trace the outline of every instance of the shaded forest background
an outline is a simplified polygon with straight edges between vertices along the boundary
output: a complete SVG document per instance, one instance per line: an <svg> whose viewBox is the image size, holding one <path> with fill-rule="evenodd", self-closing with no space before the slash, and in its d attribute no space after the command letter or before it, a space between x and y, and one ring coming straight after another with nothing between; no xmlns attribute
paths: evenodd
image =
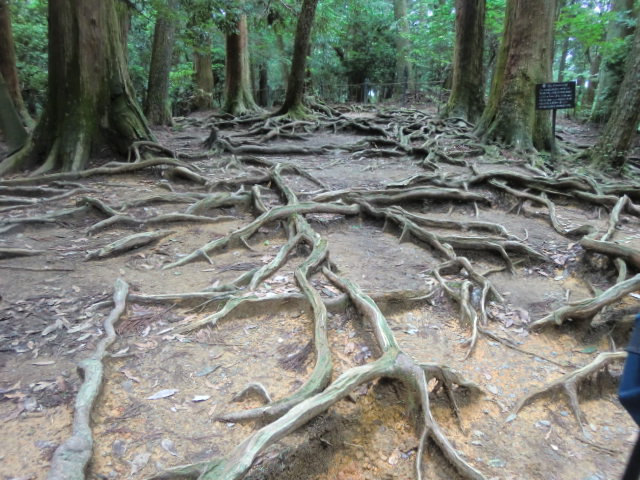
<svg viewBox="0 0 640 480"><path fill-rule="evenodd" d="M154 28L167 44L168 104L172 117L186 115L195 111L216 108L236 113L225 99L225 64L228 53L225 49L225 38L239 30L239 19L243 17L248 41L248 79L254 103L248 110L273 107L283 103L292 56L300 2L274 1L217 2L212 0L172 0L130 1L126 0L126 18L128 67L137 100L142 106L148 103L157 64L152 66ZM372 0L326 1L318 3L306 74L306 93L328 103L351 102L421 104L433 102L442 107L449 97L453 76L456 10L454 1ZM632 0L598 1L564 0L556 3L554 16L553 73L544 81L577 81L577 108L565 113L576 118L602 124L607 121L625 70L625 61L631 45L638 11ZM43 0L4 1L3 9L10 9L19 83L24 106L18 105L32 119L38 118L46 101L48 79L47 2ZM488 94L504 28L505 0L486 1L482 54L483 89ZM152 123L166 123L166 119L153 114L145 107Z"/></svg>

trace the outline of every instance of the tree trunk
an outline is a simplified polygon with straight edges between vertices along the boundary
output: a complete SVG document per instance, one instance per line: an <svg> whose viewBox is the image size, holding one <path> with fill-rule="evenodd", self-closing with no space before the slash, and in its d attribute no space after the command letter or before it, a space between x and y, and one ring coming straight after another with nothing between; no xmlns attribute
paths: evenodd
<svg viewBox="0 0 640 480"><path fill-rule="evenodd" d="M413 91L413 68L411 63L408 58L409 42L405 35L409 32L409 25L407 17L407 0L394 0L394 16L397 27L397 31L394 38L396 49L396 58L395 81L393 92L394 98L400 98L406 95L408 92Z"/></svg>
<svg viewBox="0 0 640 480"><path fill-rule="evenodd" d="M241 14L236 23L236 27L233 31L226 34L225 91L224 111L233 115L242 115L257 111L259 108L255 102L252 94L250 68L248 45L248 32L246 15Z"/></svg>
<svg viewBox="0 0 640 480"><path fill-rule="evenodd" d="M564 38L560 55L558 69L557 82L563 82L564 77L564 73L566 66L566 62L569 49L569 42L570 40L568 36Z"/></svg>
<svg viewBox="0 0 640 480"><path fill-rule="evenodd" d="M596 53L591 60L589 66L590 73L589 76L589 82L581 101L581 109L584 111L590 111L593 105L595 99L595 95L598 87L598 83L599 73L602 57L599 53Z"/></svg>
<svg viewBox="0 0 640 480"><path fill-rule="evenodd" d="M555 0L507 0L504 33L493 78L490 96L486 107L476 129L476 134L485 140L505 143L520 150L550 150L553 145L549 111L535 111L535 84L551 80L551 72L553 37L553 22L555 10Z"/></svg>
<svg viewBox="0 0 640 480"><path fill-rule="evenodd" d="M460 117L474 124L482 114L485 105L484 98L483 43L484 36L485 0L456 0L456 38L454 54L453 74L451 94L443 112L443 116Z"/></svg>
<svg viewBox="0 0 640 480"><path fill-rule="evenodd" d="M606 123L612 112L612 107L618 93L623 76L626 54L626 48L616 48L603 58L599 74L598 87L590 118L590 121L597 123ZM633 27L623 21L624 13L633 9L634 0L612 0L612 10L616 16L608 23L606 34L606 42L611 43L625 38L633 33Z"/></svg>
<svg viewBox="0 0 640 480"><path fill-rule="evenodd" d="M148 85L144 108L145 113L150 123L156 125L172 125L172 119L169 95L169 78L172 62L172 57L176 27L176 19L173 12L177 7L177 0L168 0L164 6L159 10L155 25Z"/></svg>
<svg viewBox="0 0 640 480"><path fill-rule="evenodd" d="M260 64L258 74L258 93L257 97L259 105L263 107L268 107L270 102L269 88L268 75L268 66L266 62Z"/></svg>
<svg viewBox="0 0 640 480"><path fill-rule="evenodd" d="M212 65L212 44L211 35L209 30L210 14L209 10L205 8L205 4L196 4L192 11L188 27L189 32L191 32L194 49L193 55L194 71L194 75L193 79L195 87L195 91L193 103L193 109L197 111L210 110L213 106L213 99L214 81Z"/></svg>
<svg viewBox="0 0 640 480"><path fill-rule="evenodd" d="M591 163L597 167L612 167L619 169L623 166L626 160L626 156L636 132L640 119L640 29L636 29L631 49L627 58L625 75L613 106L611 115L598 141L590 151Z"/></svg>
<svg viewBox="0 0 640 480"><path fill-rule="evenodd" d="M121 27L113 0L48 0L49 24L49 87L47 104L43 114L31 137L23 149L0 164L0 174L10 170L26 167L30 168L44 160L40 170L60 169L66 171L76 171L85 168L93 146L107 145L119 153L125 154L132 142L139 140L153 140L152 135L133 94L121 39Z"/></svg>
<svg viewBox="0 0 640 480"><path fill-rule="evenodd" d="M11 151L18 149L23 146L27 138L27 133L22 123L14 106L7 83L4 80L2 73L0 73L0 130L4 135L8 146Z"/></svg>
<svg viewBox="0 0 640 480"><path fill-rule="evenodd" d="M213 94L214 82L212 69L211 46L211 39L207 37L204 41L203 48L199 48L194 51L194 70L195 68L194 79L196 90L194 105L196 110L208 110L212 108L213 104Z"/></svg>
<svg viewBox="0 0 640 480"><path fill-rule="evenodd" d="M7 0L0 0L0 74L3 76L6 87L12 101L13 105L26 125L30 126L33 122L25 106L21 92L16 64L15 49L13 39L11 20L9 6Z"/></svg>
<svg viewBox="0 0 640 480"><path fill-rule="evenodd" d="M286 52L284 40L282 33L278 30L274 29L276 37L276 44L278 48L279 54L279 59L278 63L283 87L286 91L288 79L289 73L289 66L285 60Z"/></svg>
<svg viewBox="0 0 640 480"><path fill-rule="evenodd" d="M297 23L292 61L290 72L287 84L287 89L284 103L276 115L288 114L293 117L304 117L306 114L306 109L303 102L307 55L309 51L311 31L313 24L318 0L303 0L301 11Z"/></svg>

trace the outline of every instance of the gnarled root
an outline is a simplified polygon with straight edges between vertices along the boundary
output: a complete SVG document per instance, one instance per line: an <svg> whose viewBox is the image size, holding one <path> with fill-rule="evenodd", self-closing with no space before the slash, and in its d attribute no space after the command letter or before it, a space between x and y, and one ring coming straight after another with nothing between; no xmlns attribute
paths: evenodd
<svg viewBox="0 0 640 480"><path fill-rule="evenodd" d="M579 405L577 390L578 382L586 379L594 373L612 363L618 361L623 361L627 355L626 351L600 353L592 362L567 374L552 382L536 389L520 400L512 412L512 415L516 415L523 408L539 397L550 394L557 390L563 390L569 398L570 406L578 423L584 432L584 426L586 422L586 418Z"/></svg>
<svg viewBox="0 0 640 480"><path fill-rule="evenodd" d="M84 471L92 455L93 441L90 423L90 418L93 405L102 388L103 371L104 367L102 362L107 353L108 347L115 341L116 335L114 326L124 311L128 290L128 284L119 278L115 284L115 288L113 296L114 307L109 315L105 320L103 326L107 335L97 346L95 352L88 358L82 361L78 366L82 374L83 380L77 395L74 409L73 432L71 436L57 448L53 456L47 480L85 480Z"/></svg>
<svg viewBox="0 0 640 480"><path fill-rule="evenodd" d="M573 304L562 307L556 310L545 317L534 322L530 326L530 328L537 330L553 323L560 326L565 320L572 319L576 319L587 320L591 319L597 314L606 306L620 299L628 294L640 289L640 274L637 275L627 280L613 286L598 296L580 301Z"/></svg>

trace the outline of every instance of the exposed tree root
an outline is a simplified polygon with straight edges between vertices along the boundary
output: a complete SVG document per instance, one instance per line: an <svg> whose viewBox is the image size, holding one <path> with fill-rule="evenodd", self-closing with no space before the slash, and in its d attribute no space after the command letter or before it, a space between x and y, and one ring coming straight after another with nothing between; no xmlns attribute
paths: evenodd
<svg viewBox="0 0 640 480"><path fill-rule="evenodd" d="M588 237L585 237L580 240L580 244L585 250L610 256L615 258L619 258L632 265L637 269L640 269L640 251L614 243L600 240L596 240Z"/></svg>
<svg viewBox="0 0 640 480"><path fill-rule="evenodd" d="M213 253L226 248L248 247L259 229L273 222L287 234L284 243L267 257L205 271L240 271L202 291L148 295L128 293L127 285L119 279L113 299L114 308L105 323L107 334L91 357L79 365L85 376L76 404L73 436L56 451L49 479L84 479L83 471L91 455L90 411L101 386L103 357L116 336L113 327L126 303L177 305L197 314L162 331L180 342L197 329L240 318L288 309L305 312L313 323L313 337L302 344L293 358L299 366L314 362L312 372L295 392L273 398L261 384L249 384L233 398L238 402L248 395L258 396L264 405L246 410L226 411L216 418L228 422L255 422L256 430L225 457L170 469L152 478L242 479L268 447L322 414L363 385L384 378L403 385L404 401L417 421L415 474L422 480L425 448L430 439L462 478L480 479L485 477L453 447L432 414L430 402L435 395L446 393L454 415L463 429L457 393L461 388L477 395L481 389L445 364L419 363L402 350L384 314L424 305L424 301L444 290L460 307L460 317L470 328L465 358L470 356L481 334L523 354L538 357L565 368L570 367L529 351L489 329L488 303L505 301L487 277L469 258L461 255L470 251L491 254L491 264L513 273L524 258L536 263L550 260L528 237L519 238L498 222L480 220L493 217L488 210L515 203L522 208L530 202L547 208L541 213L561 236L576 237L585 250L613 257L620 281L601 295L563 307L531 325L534 329L572 319L589 319L629 293L640 289L640 274L626 281L627 268L640 268L640 254L634 249L613 243L624 213L640 217L640 209L630 201L639 197L637 184L596 180L579 174L558 173L525 159L513 171L494 166L505 162L497 146L478 145L469 124L459 119L440 120L417 110L386 111L355 120L323 106L314 119L256 116L241 119L225 116L194 121L194 125L214 124L205 147L228 154L199 168L176 159L173 152L149 141L134 144L130 153L134 163L116 163L79 172L0 180L0 211L25 210L87 193L83 184L59 184L55 187L28 186L101 175L124 174L158 166L164 178L155 186L172 192L114 201L111 194L99 198L100 190L77 200L77 208L60 209L40 216L2 217L0 230L28 224L57 222L69 216L92 212L107 217L89 228L89 234L116 224L139 227L181 221L193 223L237 220L250 209L255 219L163 267L172 268L202 259L214 264ZM311 227L316 214L329 214L333 219L357 215L385 223L383 228L432 252L443 261L438 265L420 266L420 276L430 272L437 281L427 278L428 289L364 293L359 285L339 274L330 260L327 240ZM383 188L337 190L296 165L244 154L333 155L314 161L314 168L326 169L330 162L347 162L352 157L391 156L429 170ZM342 312L352 305L374 336L373 361L348 369L333 379L332 353L327 336L329 312ZM563 388L580 425L585 422L577 400L577 384L610 363L624 359L624 351L599 355L594 361L533 392L517 403L514 415L538 397ZM574 228L562 223L562 205L578 200L611 212L605 233L586 225ZM163 230L130 235L88 253L87 259L107 257L159 240L173 232ZM279 139L305 140L318 131L351 132L363 140L348 145L304 146L269 143ZM298 291L282 294L269 293L263 283L286 265L292 270ZM129 209L157 205L181 205L180 210L143 218ZM287 182L286 174L316 186L319 191L297 195ZM483 154L482 166L492 163L489 171L481 171L471 162ZM221 208L234 208L234 216L215 216ZM8 254L33 250L2 248L0 258ZM175 157L145 159L145 151ZM545 237L538 230L531 235L533 242ZM441 213L424 214L436 203ZM107 306L113 302L98 302L92 308ZM457 166L446 171L440 167L445 163ZM327 292L342 292L328 299Z"/></svg>
<svg viewBox="0 0 640 480"><path fill-rule="evenodd" d="M93 446L93 438L90 424L93 405L101 390L104 371L103 360L110 345L115 341L116 335L114 326L124 311L128 290L128 284L119 278L115 283L113 298L114 307L102 325L107 335L98 344L94 353L88 358L79 363L78 368L83 381L76 397L74 410L73 431L72 435L57 448L52 458L47 480L85 480L85 469L91 458Z"/></svg>
<svg viewBox="0 0 640 480"><path fill-rule="evenodd" d="M116 255L150 244L175 232L167 230L158 230L160 231L146 232L130 235L113 242L99 249L88 252L85 258L86 260L104 258L109 256Z"/></svg>
<svg viewBox="0 0 640 480"><path fill-rule="evenodd" d="M585 431L586 418L579 405L577 390L578 383L588 378L596 372L604 368L612 362L622 361L627 357L627 352L623 351L609 352L600 353L593 361L586 365L571 372L548 384L536 389L520 400L513 410L513 414L517 414L523 408L539 397L550 394L557 390L563 390L568 397L570 406L578 423L583 431Z"/></svg>
<svg viewBox="0 0 640 480"><path fill-rule="evenodd" d="M439 365L418 365L400 350L384 317L371 298L363 294L356 285L343 278L338 277L325 268L324 273L341 288L346 289L349 296L363 316L369 321L382 354L377 360L362 366L351 368L341 375L324 390L297 404L281 417L257 431L241 444L224 460L217 459L210 465L198 464L199 479L229 480L242 478L260 453L267 447L297 429L347 395L360 385L381 377L394 378L406 384L416 397L415 401L422 406L423 431L420 437L419 453L416 465L417 478L422 479L421 468L422 456L426 441L429 437L436 443L452 466L465 478L482 479L482 474L465 461L451 445L431 414L429 403L429 391L427 386L429 378L438 378L450 388L451 382L456 382L468 388L477 389L475 385L460 378L456 372ZM178 467L194 471L196 466Z"/></svg>
<svg viewBox="0 0 640 480"><path fill-rule="evenodd" d="M349 206L338 204L325 204L308 202L305 202L294 205L288 205L274 208L261 215L248 225L237 230L226 236L208 243L199 249L175 262L165 266L165 269L176 267L193 261L199 257L208 258L208 253L216 249L222 248L242 242L244 242L262 226L272 221L280 220L294 214L317 213L330 213L342 215L354 215L358 213L359 209L357 205Z"/></svg>
<svg viewBox="0 0 640 480"><path fill-rule="evenodd" d="M559 308L545 317L530 324L530 328L537 330L552 324L560 325L565 321L570 319L575 320L590 320L606 306L618 300L631 293L640 289L640 274L639 274L623 282L616 284L596 297L587 299Z"/></svg>
<svg viewBox="0 0 640 480"><path fill-rule="evenodd" d="M167 158L151 158L135 163L119 163L115 162L104 166L75 172L65 172L55 173L34 177L22 177L10 179L0 180L0 185L6 186L29 185L34 185L63 180L74 180L87 178L99 175L110 175L130 173L151 167L168 165L171 166L181 166L185 168L189 168L189 166L183 162L178 160Z"/></svg>
<svg viewBox="0 0 640 480"><path fill-rule="evenodd" d="M12 258L39 255L46 252L42 250L24 249L20 248L0 247L0 259Z"/></svg>

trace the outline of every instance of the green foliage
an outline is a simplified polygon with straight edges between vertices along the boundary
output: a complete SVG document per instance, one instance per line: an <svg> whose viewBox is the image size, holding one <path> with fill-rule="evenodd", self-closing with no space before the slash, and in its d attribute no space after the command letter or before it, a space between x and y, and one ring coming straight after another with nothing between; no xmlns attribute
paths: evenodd
<svg viewBox="0 0 640 480"><path fill-rule="evenodd" d="M147 86L155 20L155 11L149 3L146 8L142 9L137 12L133 12L130 23L130 28L128 36L128 56L129 72L138 100L141 101L145 94Z"/></svg>
<svg viewBox="0 0 640 480"><path fill-rule="evenodd" d="M46 99L47 90L48 52L47 21L47 2L43 0L21 0L10 2L10 6L12 18L12 27L16 52L16 63L19 74L24 101L31 114L35 114L41 110Z"/></svg>
<svg viewBox="0 0 640 480"><path fill-rule="evenodd" d="M245 13L249 19L250 49L255 78L259 66L266 66L271 90L284 94L283 69L289 65L300 0L180 0L179 8L167 13L175 15L179 24L170 79L170 93L176 113L186 113L194 93L194 51L204 48L211 48L214 76L220 91L224 78L224 34L235 28L238 14ZM367 82L372 86L395 83L396 37L400 30L394 17L393 0L322 0L318 6L309 64L312 85L320 96L331 101L348 99L346 85ZM610 12L610 2L605 0L566 0L556 24L556 55L558 60L566 37L569 41L566 68L566 79L589 78L590 63L599 55L615 59L623 58L627 51L625 40L604 41L607 22L635 23L628 11L618 14ZM420 86L442 84L450 74L455 36L455 15L454 0L407 0L409 32L404 35L409 43L409 59L413 63L414 81ZM32 109L40 109L45 100L47 77L47 0L12 0L11 5L18 66L26 102ZM166 9L166 0L130 0L133 6L128 45L130 75L140 101L146 89L154 24L157 13ZM506 0L487 0L485 27L485 49L488 68L502 36Z"/></svg>
<svg viewBox="0 0 640 480"><path fill-rule="evenodd" d="M348 2L333 0L321 3L318 9L317 18L318 31L314 42L315 48L310 65L317 86L327 91L331 90L342 100L346 100L347 85L351 85L351 92L367 80L370 84L393 83L395 72L394 18L392 1L384 0L352 0Z"/></svg>
<svg viewBox="0 0 640 480"><path fill-rule="evenodd" d="M603 12L597 2L571 2L562 8L556 25L556 31L558 36L567 37L579 43L584 50L602 45L604 41L606 23L611 20L612 16L611 12Z"/></svg>
<svg viewBox="0 0 640 480"><path fill-rule="evenodd" d="M413 3L409 16L411 28L409 37L412 47L410 58L417 70L422 72L423 81L429 83L445 81L452 61L455 38L455 10L453 0L444 0L442 1L417 1Z"/></svg>

